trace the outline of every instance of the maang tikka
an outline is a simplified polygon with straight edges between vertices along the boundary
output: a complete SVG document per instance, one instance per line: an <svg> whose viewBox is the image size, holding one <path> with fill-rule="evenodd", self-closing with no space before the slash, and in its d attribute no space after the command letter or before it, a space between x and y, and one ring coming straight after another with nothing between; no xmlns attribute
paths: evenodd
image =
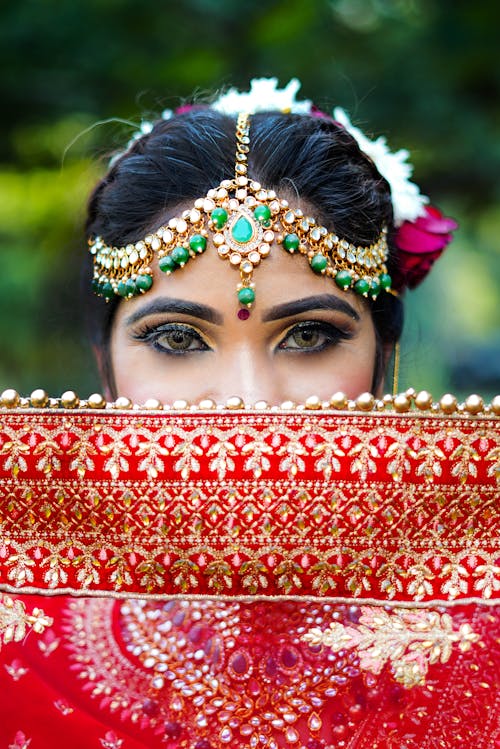
<svg viewBox="0 0 500 749"><path fill-rule="evenodd" d="M248 156L250 148L250 115L242 113L237 116L235 173L233 179L222 181L218 187L209 190L205 197L195 199L194 206L137 242L119 248L107 245L102 238L96 237L89 242L94 261L93 290L108 300L116 296L127 299L149 291L153 284L153 264L156 258L160 270L168 275L183 267L192 259L206 251L210 240L221 259L227 260L241 274L236 290L240 308L237 316L245 320L256 297L253 270L271 253L273 244L277 244L290 254L298 253L306 257L313 272L330 277L340 289L375 299L382 290L391 291L391 280L386 265L388 256L387 227L383 228L377 240L369 246L356 246L319 225L315 219L304 215L301 209L291 209L287 200L279 198L274 190L266 189L248 177Z"/></svg>

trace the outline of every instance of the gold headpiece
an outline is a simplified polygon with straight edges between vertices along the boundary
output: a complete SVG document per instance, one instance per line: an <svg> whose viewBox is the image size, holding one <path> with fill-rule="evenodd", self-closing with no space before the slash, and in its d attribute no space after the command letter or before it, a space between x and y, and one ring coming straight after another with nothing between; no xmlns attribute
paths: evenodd
<svg viewBox="0 0 500 749"><path fill-rule="evenodd" d="M237 141L235 177L208 191L206 197L197 199L192 207L143 239L120 248L109 246L99 236L90 241L90 251L94 257L94 291L107 299L118 297L129 298L148 291L153 284L152 265L157 255L159 269L169 275L206 250L210 238L222 259L226 259L241 273L236 295L241 306L239 316L244 319L255 299L254 268L269 255L273 242L279 243L289 253L299 253L306 256L313 272L330 276L341 290L352 289L361 296L376 298L381 290L391 291L391 279L387 272L387 227L383 228L376 242L369 246L357 246L329 231L299 209L291 209L289 203L247 176L247 164L249 148L249 114L239 114L235 136Z"/></svg>

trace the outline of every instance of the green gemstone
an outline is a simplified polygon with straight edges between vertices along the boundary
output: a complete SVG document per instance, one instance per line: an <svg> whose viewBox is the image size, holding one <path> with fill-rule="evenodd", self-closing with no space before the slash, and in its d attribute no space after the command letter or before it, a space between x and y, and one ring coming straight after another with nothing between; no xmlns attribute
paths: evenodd
<svg viewBox="0 0 500 749"><path fill-rule="evenodd" d="M370 290L370 294L374 300L375 299L376 299L380 292L381 288L381 283L378 277L377 277L372 280Z"/></svg>
<svg viewBox="0 0 500 749"><path fill-rule="evenodd" d="M171 253L171 257L175 264L181 266L185 264L190 258L189 251L185 248L181 246L178 246L173 249Z"/></svg>
<svg viewBox="0 0 500 749"><path fill-rule="evenodd" d="M215 208L211 214L211 218L216 228L220 229L224 227L228 219L228 214L226 210L222 208Z"/></svg>
<svg viewBox="0 0 500 749"><path fill-rule="evenodd" d="M117 294L122 297L126 297L128 294L127 284L125 281L121 280L118 284L117 290Z"/></svg>
<svg viewBox="0 0 500 749"><path fill-rule="evenodd" d="M112 285L108 280L101 285L101 290L100 292L105 298L110 299L115 295L114 289Z"/></svg>
<svg viewBox="0 0 500 749"><path fill-rule="evenodd" d="M254 229L250 221L244 216L240 216L232 227L231 230L231 234L234 240L239 244L245 244L249 242L252 238L254 234Z"/></svg>
<svg viewBox="0 0 500 749"><path fill-rule="evenodd" d="M283 240L283 246L288 252L292 253L299 248L300 242L298 235L294 233L286 235Z"/></svg>
<svg viewBox="0 0 500 749"><path fill-rule="evenodd" d="M170 255L165 255L159 259L159 269L166 273L170 273L177 269L178 267Z"/></svg>
<svg viewBox="0 0 500 749"><path fill-rule="evenodd" d="M144 292L148 291L153 285L153 279L151 275L147 274L142 274L137 277L136 281L136 285L138 290Z"/></svg>
<svg viewBox="0 0 500 749"><path fill-rule="evenodd" d="M390 275L386 273L384 273L379 276L380 283L383 289L387 290L391 288L392 283L392 279Z"/></svg>
<svg viewBox="0 0 500 749"><path fill-rule="evenodd" d="M133 279L129 279L126 281L127 295L128 296L133 296L137 294L137 289L135 281Z"/></svg>
<svg viewBox="0 0 500 749"><path fill-rule="evenodd" d="M335 281L338 287L342 289L347 289L351 286L352 280L352 276L350 272L346 270L339 270L335 277Z"/></svg>
<svg viewBox="0 0 500 749"><path fill-rule="evenodd" d="M266 226L269 226L271 216L271 212L270 208L266 205L260 205L255 208L253 213L256 220L260 223Z"/></svg>
<svg viewBox="0 0 500 749"><path fill-rule="evenodd" d="M244 287L238 291L238 301L243 305L250 306L255 300L255 292L250 288Z"/></svg>
<svg viewBox="0 0 500 749"><path fill-rule="evenodd" d="M364 279L359 279L354 285L354 291L361 296L367 296L370 290L370 283Z"/></svg>
<svg viewBox="0 0 500 749"><path fill-rule="evenodd" d="M200 234L196 234L191 237L189 243L190 247L195 253L199 254L203 253L206 249L207 245L207 241L206 237Z"/></svg>
<svg viewBox="0 0 500 749"><path fill-rule="evenodd" d="M321 253L315 255L310 259L310 263L312 270L316 273L322 273L326 268L328 264L327 258Z"/></svg>

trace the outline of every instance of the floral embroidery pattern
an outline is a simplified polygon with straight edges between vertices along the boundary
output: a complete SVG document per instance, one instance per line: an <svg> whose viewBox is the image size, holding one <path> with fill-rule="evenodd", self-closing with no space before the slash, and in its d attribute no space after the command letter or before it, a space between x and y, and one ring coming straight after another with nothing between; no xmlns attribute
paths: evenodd
<svg viewBox="0 0 500 749"><path fill-rule="evenodd" d="M303 596L343 600L409 602L480 600L494 602L500 595L500 515L498 505L500 419L457 414L453 417L387 414L269 413L113 413L12 411L0 414L0 589L148 595Z"/></svg>
<svg viewBox="0 0 500 749"><path fill-rule="evenodd" d="M174 743L186 749L230 746L239 749L261 746L271 749L284 745L328 749L348 738L351 745L367 749L425 749L450 746L494 748L498 738L498 611L481 606L456 607L452 619L441 611L427 609L408 611L342 604L334 606L320 602L184 600L162 602L131 599L122 602L71 599L63 615L64 647L69 653L72 673L87 697L120 722L140 725L146 746ZM326 645L317 644L303 635L312 628L331 637Z"/></svg>
<svg viewBox="0 0 500 749"><path fill-rule="evenodd" d="M325 631L317 627L309 630L301 639L314 645L323 645L329 647L335 653L345 649L353 649L358 653L360 669L379 675L386 664L390 664L394 678L408 688L418 685L423 685L430 665L438 662L445 663L450 659L453 645L457 644L461 652L467 652L473 644L479 640L479 635L475 634L468 623L462 624L457 632L453 628L453 619L447 614L424 610L411 611L395 609L389 612L382 608L362 607L358 626L349 626L333 621Z"/></svg>
<svg viewBox="0 0 500 749"><path fill-rule="evenodd" d="M45 628L52 624L52 619L46 616L42 610L36 607L28 614L24 603L20 600L16 600L4 595L0 595L0 647L2 643L6 644L13 641L18 642L22 640L30 628L35 632L39 634L43 632Z"/></svg>

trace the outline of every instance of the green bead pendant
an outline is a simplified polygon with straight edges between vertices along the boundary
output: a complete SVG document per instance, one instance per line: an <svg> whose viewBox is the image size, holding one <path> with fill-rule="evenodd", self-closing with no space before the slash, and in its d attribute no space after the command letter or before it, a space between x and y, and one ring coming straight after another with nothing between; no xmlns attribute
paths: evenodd
<svg viewBox="0 0 500 749"><path fill-rule="evenodd" d="M370 284L367 280L363 279L359 279L354 285L353 289L358 295L363 296L368 296L370 289Z"/></svg>
<svg viewBox="0 0 500 749"><path fill-rule="evenodd" d="M381 283L378 277L376 277L372 280L370 290L370 294L374 300L376 299L379 294L381 290Z"/></svg>
<svg viewBox="0 0 500 749"><path fill-rule="evenodd" d="M238 296L238 301L243 305L248 306L252 304L255 300L255 293L253 289L246 287L239 289L237 296Z"/></svg>
<svg viewBox="0 0 500 749"><path fill-rule="evenodd" d="M141 292L146 292L152 287L153 283L153 279L151 275L147 274L142 274L137 277L136 281L136 285L137 289Z"/></svg>
<svg viewBox="0 0 500 749"><path fill-rule="evenodd" d="M350 272L346 270L339 270L335 277L335 281L338 287L342 289L347 289L351 286L352 282L352 276Z"/></svg>
<svg viewBox="0 0 500 749"><path fill-rule="evenodd" d="M310 264L313 271L318 274L324 272L328 264L327 258L321 253L314 255L310 260Z"/></svg>
<svg viewBox="0 0 500 749"><path fill-rule="evenodd" d="M159 266L160 270L168 274L172 272L177 269L177 265L172 258L171 255L165 255L159 259Z"/></svg>
<svg viewBox="0 0 500 749"><path fill-rule="evenodd" d="M283 239L283 246L288 252L293 253L299 248L300 242L298 235L294 233L285 235Z"/></svg>
<svg viewBox="0 0 500 749"><path fill-rule="evenodd" d="M257 221L265 226L269 226L271 216L271 212L270 208L266 205L260 205L255 208L254 212L254 216Z"/></svg>
<svg viewBox="0 0 500 749"><path fill-rule="evenodd" d="M384 273L379 276L380 283L383 289L387 290L391 288L392 284L392 279L390 275L385 273Z"/></svg>
<svg viewBox="0 0 500 749"><path fill-rule="evenodd" d="M211 218L214 224L217 229L222 229L225 225L228 219L228 214L226 210L222 208L215 208L211 214Z"/></svg>
<svg viewBox="0 0 500 749"><path fill-rule="evenodd" d="M171 253L171 257L175 264L181 266L185 264L190 258L189 251L185 248L181 246L178 246L173 249Z"/></svg>
<svg viewBox="0 0 500 749"><path fill-rule="evenodd" d="M130 278L126 280L126 295L127 297L134 296L137 294L137 289L135 280L134 280Z"/></svg>
<svg viewBox="0 0 500 749"><path fill-rule="evenodd" d="M121 280L118 284L117 289L117 294L121 297L125 297L127 296L129 292L128 291L127 284L125 281Z"/></svg>
<svg viewBox="0 0 500 749"><path fill-rule="evenodd" d="M110 299L116 294L112 285L108 280L101 285L101 292L100 292L105 298Z"/></svg>
<svg viewBox="0 0 500 749"><path fill-rule="evenodd" d="M200 234L196 234L191 237L189 243L190 247L195 253L199 254L203 253L206 249L207 245L207 241L206 237Z"/></svg>

